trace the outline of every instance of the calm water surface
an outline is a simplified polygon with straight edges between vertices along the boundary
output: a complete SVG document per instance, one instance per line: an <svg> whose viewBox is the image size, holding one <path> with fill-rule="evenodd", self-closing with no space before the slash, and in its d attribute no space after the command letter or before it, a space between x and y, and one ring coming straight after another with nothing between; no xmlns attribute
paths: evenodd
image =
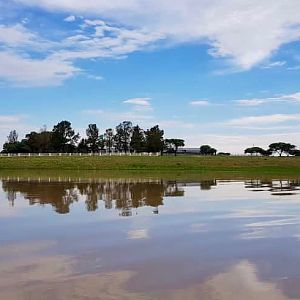
<svg viewBox="0 0 300 300"><path fill-rule="evenodd" d="M195 182L140 179L103 179L35 178L1 177L0 186L0 299L10 300L107 299L123 299L234 300L273 300L300 299L300 180L242 180L238 181L204 180Z"/></svg>

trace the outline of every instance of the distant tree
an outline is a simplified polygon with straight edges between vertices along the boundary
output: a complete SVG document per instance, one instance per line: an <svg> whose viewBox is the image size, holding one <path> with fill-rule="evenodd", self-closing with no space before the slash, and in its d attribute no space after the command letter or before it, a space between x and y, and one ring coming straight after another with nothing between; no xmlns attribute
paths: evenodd
<svg viewBox="0 0 300 300"><path fill-rule="evenodd" d="M17 130L12 130L9 134L7 138L7 142L3 145L3 153L26 153L30 152L30 149L27 144L27 142L24 138L22 141L18 141L18 135L16 131Z"/></svg>
<svg viewBox="0 0 300 300"><path fill-rule="evenodd" d="M130 149L135 152L139 153L144 151L145 149L145 135L143 130L137 125L132 128L132 134L130 144Z"/></svg>
<svg viewBox="0 0 300 300"><path fill-rule="evenodd" d="M105 150L106 143L105 136L104 134L100 135L99 134L98 142L98 146L101 151Z"/></svg>
<svg viewBox="0 0 300 300"><path fill-rule="evenodd" d="M17 143L18 141L18 135L16 131L17 130L12 130L7 137L7 142L11 144Z"/></svg>
<svg viewBox="0 0 300 300"><path fill-rule="evenodd" d="M259 147L249 147L251 148L246 148L244 151L245 154L247 154L254 155L252 154L259 155L257 154L261 155L265 155L266 151L263 148Z"/></svg>
<svg viewBox="0 0 300 300"><path fill-rule="evenodd" d="M107 148L109 153L111 153L114 146L114 140L115 142L114 133L113 129L109 128L110 129L106 129L106 131L104 135L105 143L106 148Z"/></svg>
<svg viewBox="0 0 300 300"><path fill-rule="evenodd" d="M275 143L273 143L269 145L269 150L273 152L271 153L275 153L275 152L279 154L279 156L282 156L283 153L286 153L288 156L294 149L295 151L296 146L289 143L279 142Z"/></svg>
<svg viewBox="0 0 300 300"><path fill-rule="evenodd" d="M38 133L33 131L25 136L27 141L27 144L30 149L30 152L33 153L42 153L51 152L51 140L52 132L44 131L42 131Z"/></svg>
<svg viewBox="0 0 300 300"><path fill-rule="evenodd" d="M119 124L116 128L116 132L115 137L116 147L118 151L123 151L126 153L129 151L130 147L130 142L132 131L132 123L129 121L123 121L123 122Z"/></svg>
<svg viewBox="0 0 300 300"><path fill-rule="evenodd" d="M160 129L158 125L155 126L149 129L145 132L146 142L146 151L150 153L151 152L160 152L162 153L164 146L164 141L163 139L164 131Z"/></svg>
<svg viewBox="0 0 300 300"><path fill-rule="evenodd" d="M172 138L174 139L165 139L165 143L168 149L171 149L175 156L177 155L178 149L180 147L184 147L185 145L185 141L182 139L176 139Z"/></svg>
<svg viewBox="0 0 300 300"><path fill-rule="evenodd" d="M296 149L290 151L290 155L296 156L300 156L300 150Z"/></svg>
<svg viewBox="0 0 300 300"><path fill-rule="evenodd" d="M87 130L86 128L87 142L91 151L93 152L97 152L99 149L99 129L98 129L96 124L89 124Z"/></svg>
<svg viewBox="0 0 300 300"><path fill-rule="evenodd" d="M216 155L223 156L229 156L232 154L228 152L220 152Z"/></svg>
<svg viewBox="0 0 300 300"><path fill-rule="evenodd" d="M78 144L77 148L77 152L80 153L88 153L90 148L89 149L89 144L87 139L82 138Z"/></svg>
<svg viewBox="0 0 300 300"><path fill-rule="evenodd" d="M217 154L217 150L214 148L213 148L209 145L202 145L200 148L200 154L203 155L215 155Z"/></svg>
<svg viewBox="0 0 300 300"><path fill-rule="evenodd" d="M79 138L79 134L75 134L75 131L72 129L71 124L69 121L62 121L55 125L52 131L51 142L54 152L72 152L75 150L75 146Z"/></svg>

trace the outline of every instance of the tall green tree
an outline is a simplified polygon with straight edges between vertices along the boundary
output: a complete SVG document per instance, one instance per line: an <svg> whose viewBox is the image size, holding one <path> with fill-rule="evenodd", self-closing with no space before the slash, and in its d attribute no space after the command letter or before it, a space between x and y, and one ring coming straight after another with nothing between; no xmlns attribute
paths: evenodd
<svg viewBox="0 0 300 300"><path fill-rule="evenodd" d="M112 128L108 128L110 129L106 129L104 136L105 144L105 146L109 153L111 153L113 148L115 144L114 132Z"/></svg>
<svg viewBox="0 0 300 300"><path fill-rule="evenodd" d="M145 135L143 130L137 125L132 128L132 134L130 144L130 149L135 152L139 153L144 151L145 149Z"/></svg>
<svg viewBox="0 0 300 300"><path fill-rule="evenodd" d="M177 139L174 138L170 139L165 139L165 143L167 148L170 149L172 149L170 150L175 153L174 154L176 157L178 150L179 147L184 147L185 145L185 141L182 139Z"/></svg>
<svg viewBox="0 0 300 300"><path fill-rule="evenodd" d="M96 124L89 124L87 129L86 130L87 140L89 147L92 152L97 152L99 149L99 130Z"/></svg>
<svg viewBox="0 0 300 300"><path fill-rule="evenodd" d="M79 134L75 134L75 132L72 128L71 123L68 121L62 121L55 125L52 131L51 142L52 147L55 153L56 152L74 152L75 148L77 148L75 146L79 138Z"/></svg>
<svg viewBox="0 0 300 300"><path fill-rule="evenodd" d="M115 137L116 147L118 151L123 151L126 153L129 151L130 147L130 143L132 132L132 123L129 121L123 121L123 122L119 124L116 128L116 132Z"/></svg>
<svg viewBox="0 0 300 300"><path fill-rule="evenodd" d="M163 140L164 131L160 129L158 125L155 126L149 129L145 132L146 142L146 151L150 153L151 152L163 152L164 144L164 138Z"/></svg>
<svg viewBox="0 0 300 300"><path fill-rule="evenodd" d="M269 150L273 152L274 153L278 153L280 157L284 153L288 155L294 150L295 150L296 146L289 143L280 142L276 142L269 145Z"/></svg>

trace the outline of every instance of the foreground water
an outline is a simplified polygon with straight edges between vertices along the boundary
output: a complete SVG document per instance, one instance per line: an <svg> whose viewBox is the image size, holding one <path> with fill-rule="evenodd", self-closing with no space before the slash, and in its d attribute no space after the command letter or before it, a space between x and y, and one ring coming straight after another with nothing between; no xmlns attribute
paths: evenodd
<svg viewBox="0 0 300 300"><path fill-rule="evenodd" d="M269 300L300 299L300 180L229 180L173 181L154 179L117 179L23 178L15 177L2 177L0 184L0 299L11 300L110 299L133 299L239 300Z"/></svg>

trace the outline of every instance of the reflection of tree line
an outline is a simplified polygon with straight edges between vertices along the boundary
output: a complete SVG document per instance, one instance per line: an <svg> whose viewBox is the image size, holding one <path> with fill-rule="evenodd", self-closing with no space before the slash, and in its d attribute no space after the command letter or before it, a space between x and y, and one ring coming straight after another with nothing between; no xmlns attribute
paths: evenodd
<svg viewBox="0 0 300 300"><path fill-rule="evenodd" d="M273 181L267 180L248 180L246 181L245 182L245 188L251 189L254 191L268 191L275 195L287 195L292 194L296 191L300 189L300 180L271 180Z"/></svg>
<svg viewBox="0 0 300 300"><path fill-rule="evenodd" d="M13 206L18 193L21 193L24 198L28 200L30 205L38 204L43 205L49 204L53 206L56 212L63 214L69 213L71 205L83 197L85 198L86 209L89 211L95 211L98 209L99 201L103 201L105 208L110 209L115 208L121 210L121 215L131 215L133 208L137 208L145 206L150 206L154 208L152 212L157 213L159 206L163 205L163 197L175 197L184 196L184 190L181 188L182 184L176 182L164 181L149 181L111 180L92 182L52 182L42 181L8 180L2 179L2 188L7 194L7 198Z"/></svg>

